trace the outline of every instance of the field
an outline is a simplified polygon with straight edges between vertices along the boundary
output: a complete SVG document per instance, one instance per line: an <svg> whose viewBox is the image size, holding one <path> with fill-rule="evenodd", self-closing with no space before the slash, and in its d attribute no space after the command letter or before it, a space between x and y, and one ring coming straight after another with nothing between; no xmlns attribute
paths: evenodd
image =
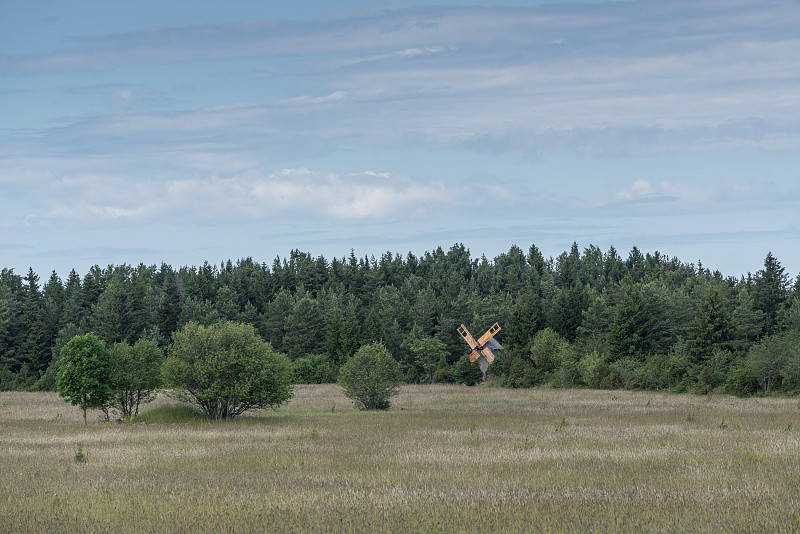
<svg viewBox="0 0 800 534"><path fill-rule="evenodd" d="M405 387L386 413L357 412L335 385L299 387L292 402L279 410L254 413L228 423L189 421L177 424L101 423L96 418L84 428L80 409L67 405L56 394L0 392L0 532L759 532L797 532L800 528L800 408L797 399L706 397L635 392L541 389L527 390L437 385ZM164 397L153 405L172 403Z"/></svg>

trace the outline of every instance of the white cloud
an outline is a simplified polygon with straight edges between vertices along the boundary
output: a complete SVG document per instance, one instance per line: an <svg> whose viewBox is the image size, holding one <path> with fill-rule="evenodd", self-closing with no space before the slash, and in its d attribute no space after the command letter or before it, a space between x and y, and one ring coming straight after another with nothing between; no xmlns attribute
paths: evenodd
<svg viewBox="0 0 800 534"><path fill-rule="evenodd" d="M88 174L61 180L54 188L55 195L44 203L51 207L39 217L54 222L149 222L153 221L216 222L225 223L264 220L303 220L314 219L340 222L371 221L387 222L413 216L424 216L447 205L451 195L441 183L416 181L400 176L370 171L346 175L316 172L301 168L269 174L250 172L228 178L212 177L166 180L132 180L121 177Z"/></svg>

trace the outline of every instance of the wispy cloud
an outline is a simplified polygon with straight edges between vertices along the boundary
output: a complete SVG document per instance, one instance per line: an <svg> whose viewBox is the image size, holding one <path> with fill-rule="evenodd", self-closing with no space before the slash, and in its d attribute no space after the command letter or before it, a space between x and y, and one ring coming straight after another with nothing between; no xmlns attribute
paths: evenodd
<svg viewBox="0 0 800 534"><path fill-rule="evenodd" d="M411 217L422 218L453 203L447 199L456 196L440 183L412 180L405 177L369 171L358 174L343 175L315 172L305 169L288 169L274 174L247 173L227 178L218 177L128 181L125 177L89 174L63 179L52 184L49 199L44 202L43 212L33 218L42 221L78 223L99 222L141 223L157 220L234 222L281 219L286 220L311 218L343 222L356 221L373 221L384 222Z"/></svg>
<svg viewBox="0 0 800 534"><path fill-rule="evenodd" d="M0 70L8 74L115 69L172 62L264 59L272 66L257 71L259 80L285 93L284 84L301 80L302 91L280 98L230 102L167 111L160 108L136 109L137 95L129 86L117 89L110 99L113 105L131 109L129 113L94 114L73 121L63 134L78 143L82 133L94 136L122 136L133 143L176 144L175 135L223 138L233 146L257 135L263 147L277 146L275 153L284 154L286 146L306 147L309 155L339 140L357 140L386 146L413 145L532 154L543 150L595 155L673 152L683 150L756 150L793 151L800 148L800 92L795 90L800 82L800 10L795 2L685 2L662 3L644 1L595 5L579 4L524 8L439 8L387 9L357 16L295 22L260 20L83 37L71 48L30 56L6 57ZM254 71L241 70L243 80ZM44 134L59 137L59 130Z"/></svg>

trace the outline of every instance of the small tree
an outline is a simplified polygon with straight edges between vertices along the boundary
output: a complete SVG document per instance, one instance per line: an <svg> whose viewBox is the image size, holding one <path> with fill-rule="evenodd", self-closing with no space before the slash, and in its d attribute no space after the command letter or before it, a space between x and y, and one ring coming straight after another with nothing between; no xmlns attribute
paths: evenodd
<svg viewBox="0 0 800 534"><path fill-rule="evenodd" d="M752 347L748 356L748 364L750 371L764 391L764 395L768 395L773 386L779 385L781 380L784 369L795 355L800 351L797 347L797 340L793 335L779 334L767 336Z"/></svg>
<svg viewBox="0 0 800 534"><path fill-rule="evenodd" d="M433 378L439 362L448 355L446 344L436 338L430 337L424 337L424 338L412 340L409 345L409 349L413 356L415 365L427 375L428 381L433 382Z"/></svg>
<svg viewBox="0 0 800 534"><path fill-rule="evenodd" d="M113 368L112 395L109 403L111 407L119 410L123 418L128 418L138 415L139 404L148 402L154 398L156 390L161 384L161 368L164 358L163 352L155 341L141 339L131 346L126 343L115 343L110 350Z"/></svg>
<svg viewBox="0 0 800 534"><path fill-rule="evenodd" d="M287 357L274 351L271 346L260 338L252 325L226 321L213 324L207 327L191 322L174 333L168 357L163 366L163 377L167 386L177 388L176 396L197 405L209 419L230 419L250 409L274 407L286 402L293 396L291 365Z"/></svg>
<svg viewBox="0 0 800 534"><path fill-rule="evenodd" d="M399 392L399 387L402 381L402 374L399 363L392 356L386 347L381 342L373 342L360 348L340 369L338 382L344 389L345 395L352 400L361 409L371 410L382 409L388 409L390 405L389 398Z"/></svg>
<svg viewBox="0 0 800 534"><path fill-rule="evenodd" d="M100 339L92 333L73 337L62 349L58 372L56 378L56 384L59 394L72 404L80 406L83 411L84 424L87 424L87 408L104 407L111 397L111 388L112 370L110 354Z"/></svg>

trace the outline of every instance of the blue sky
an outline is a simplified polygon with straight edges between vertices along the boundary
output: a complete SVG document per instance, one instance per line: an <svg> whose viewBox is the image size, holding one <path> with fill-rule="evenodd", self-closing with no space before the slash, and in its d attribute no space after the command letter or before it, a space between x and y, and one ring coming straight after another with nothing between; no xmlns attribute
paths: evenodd
<svg viewBox="0 0 800 534"><path fill-rule="evenodd" d="M25 273L30 265L42 276L114 263L191 265L248 257L268 263L295 248L325 257L426 251L463 242L475 257L493 257L516 244L526 250L532 244L554 257L572 245L615 247L624 258L633 245L737 276L758 270L770 250L794 277L800 267L800 1L727 0L588 2L379 2L9 2L0 18L0 265Z"/></svg>

